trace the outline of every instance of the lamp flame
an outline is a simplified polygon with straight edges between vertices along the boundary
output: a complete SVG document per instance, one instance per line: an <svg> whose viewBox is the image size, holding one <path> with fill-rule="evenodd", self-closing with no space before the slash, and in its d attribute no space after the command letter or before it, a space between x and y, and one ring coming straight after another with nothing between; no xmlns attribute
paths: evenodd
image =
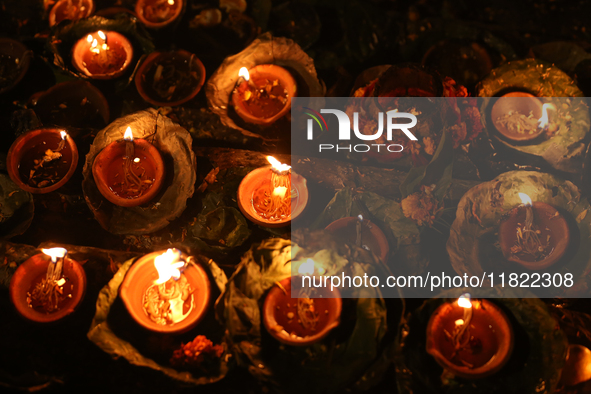
<svg viewBox="0 0 591 394"><path fill-rule="evenodd" d="M458 304L460 307L468 309L468 308L472 308L472 305L470 295L469 293L464 293L466 294L462 294L458 299Z"/></svg>
<svg viewBox="0 0 591 394"><path fill-rule="evenodd" d="M130 127L127 127L127 128L124 134L124 140L128 141L132 141L134 140L132 131Z"/></svg>
<svg viewBox="0 0 591 394"><path fill-rule="evenodd" d="M310 275L314 274L314 270L315 264L313 260L309 258L308 257L307 261L301 264L298 269L298 273L304 275Z"/></svg>
<svg viewBox="0 0 591 394"><path fill-rule="evenodd" d="M95 39L93 39L91 46L91 48L96 48L98 44L97 40Z"/></svg>
<svg viewBox="0 0 591 394"><path fill-rule="evenodd" d="M248 69L245 67L241 67L239 71L238 76L243 78L245 81L249 81L250 77Z"/></svg>
<svg viewBox="0 0 591 394"><path fill-rule="evenodd" d="M523 204L527 206L531 206L532 202L531 198L526 194L524 193L518 193L519 196Z"/></svg>
<svg viewBox="0 0 591 394"><path fill-rule="evenodd" d="M64 139L65 141L67 134L66 132L62 130L61 132L60 130L60 135L63 141Z"/></svg>
<svg viewBox="0 0 591 394"><path fill-rule="evenodd" d="M174 0L168 0L168 4L172 6L173 4L174 6Z"/></svg>
<svg viewBox="0 0 591 394"><path fill-rule="evenodd" d="M281 186L279 186L274 188L273 193L272 191L273 196L276 196L282 199L283 198L284 198L287 191L287 187Z"/></svg>
<svg viewBox="0 0 591 394"><path fill-rule="evenodd" d="M158 273L159 277L154 283L159 285L165 283L172 278L176 280L180 279L181 273L180 269L185 266L185 262L181 260L180 252L176 249L168 249L166 252L158 256L154 260L154 265Z"/></svg>
<svg viewBox="0 0 591 394"><path fill-rule="evenodd" d="M362 215L360 213L358 216L358 220L362 222L363 222L364 219Z"/></svg>
<svg viewBox="0 0 591 394"><path fill-rule="evenodd" d="M291 169L291 166L287 165L288 164L283 164L276 159L272 156L268 156L266 157L268 161L272 166L273 168L274 169L280 173L282 173L286 172Z"/></svg>
<svg viewBox="0 0 591 394"><path fill-rule="evenodd" d="M58 258L64 258L67 254L68 251L64 248L57 247L55 248L45 249L41 249L42 252L46 255L50 257L52 262L56 263Z"/></svg>
<svg viewBox="0 0 591 394"><path fill-rule="evenodd" d="M545 103L542 107L542 116L538 121L538 127L543 129L547 127L549 122L548 111L548 109L556 110L556 108L553 104L549 103Z"/></svg>
<svg viewBox="0 0 591 394"><path fill-rule="evenodd" d="M106 36L105 33L99 30L98 32L98 36L103 40L106 40Z"/></svg>
<svg viewBox="0 0 591 394"><path fill-rule="evenodd" d="M87 41L89 44L93 42L93 37L90 33L87 37Z"/></svg>

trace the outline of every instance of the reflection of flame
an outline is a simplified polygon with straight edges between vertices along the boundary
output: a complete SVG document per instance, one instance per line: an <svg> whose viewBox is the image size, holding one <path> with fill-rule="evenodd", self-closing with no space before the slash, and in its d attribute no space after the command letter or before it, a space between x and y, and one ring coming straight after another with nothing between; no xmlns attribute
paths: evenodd
<svg viewBox="0 0 591 394"><path fill-rule="evenodd" d="M556 107L552 104L548 103L544 103L542 107L542 116L538 121L538 127L543 129L547 127L549 122L548 113L548 109L556 110Z"/></svg>
<svg viewBox="0 0 591 394"><path fill-rule="evenodd" d="M106 35L104 34L105 33L99 30L98 32L98 36L103 40L106 40Z"/></svg>
<svg viewBox="0 0 591 394"><path fill-rule="evenodd" d="M282 199L283 198L284 198L287 191L287 187L281 186L277 186L279 187L274 188L273 193L272 191L273 196L276 196Z"/></svg>
<svg viewBox="0 0 591 394"><path fill-rule="evenodd" d="M532 204L532 200L531 199L527 194L523 193L518 193L519 196L521 200L524 205L529 206Z"/></svg>
<svg viewBox="0 0 591 394"><path fill-rule="evenodd" d="M67 134L65 131L60 131L60 135L63 141L64 139L65 141Z"/></svg>
<svg viewBox="0 0 591 394"><path fill-rule="evenodd" d="M246 67L242 67L239 71L239 72L238 76L243 78L245 81L249 81L249 77L250 78L248 69Z"/></svg>
<svg viewBox="0 0 591 394"><path fill-rule="evenodd" d="M58 258L62 258L66 256L67 252L68 251L64 248L56 247L57 248L45 249L41 249L42 252L46 255L51 257L51 262L56 263Z"/></svg>
<svg viewBox="0 0 591 394"><path fill-rule="evenodd" d="M281 173L285 172L291 169L291 166L287 165L288 164L283 164L276 159L272 156L267 156L267 159L274 169Z"/></svg>
<svg viewBox="0 0 591 394"><path fill-rule="evenodd" d="M466 294L462 294L458 299L458 305L463 308L471 308L472 306L470 295L469 293L464 293Z"/></svg>
<svg viewBox="0 0 591 394"><path fill-rule="evenodd" d="M124 134L124 140L128 141L132 141L134 140L131 128L129 127L128 126Z"/></svg>
<svg viewBox="0 0 591 394"><path fill-rule="evenodd" d="M458 326L462 326L464 324L464 320L462 319L458 319L455 321L455 325Z"/></svg>
<svg viewBox="0 0 591 394"><path fill-rule="evenodd" d="M313 275L314 273L314 262L310 257L307 261L301 264L298 269L298 273L304 275Z"/></svg>
<svg viewBox="0 0 591 394"><path fill-rule="evenodd" d="M180 260L180 252L176 249L168 249L166 252L158 256L154 260L154 265L158 273L159 277L154 283L157 284L161 284L166 283L169 279L173 278L176 280L180 279L181 273L180 269L186 265L184 261Z"/></svg>

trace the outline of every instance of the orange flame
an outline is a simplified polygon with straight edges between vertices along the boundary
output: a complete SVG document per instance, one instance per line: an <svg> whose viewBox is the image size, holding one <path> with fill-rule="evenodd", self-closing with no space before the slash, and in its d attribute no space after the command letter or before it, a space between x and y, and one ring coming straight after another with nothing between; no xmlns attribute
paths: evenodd
<svg viewBox="0 0 591 394"><path fill-rule="evenodd" d="M64 248L57 247L55 248L45 249L41 249L42 252L46 255L50 257L52 262L56 263L58 258L62 258L66 256L68 251Z"/></svg>
<svg viewBox="0 0 591 394"><path fill-rule="evenodd" d="M288 164L283 164L276 159L272 156L266 156L267 159L274 169L281 173L285 172L291 169L291 166L287 165Z"/></svg>
<svg viewBox="0 0 591 394"><path fill-rule="evenodd" d="M462 294L458 299L458 305L463 308L472 308L472 305L470 295L469 293L464 293L466 294Z"/></svg>
<svg viewBox="0 0 591 394"><path fill-rule="evenodd" d="M250 77L248 69L245 67L241 67L239 71L238 76L243 78L245 81L249 81Z"/></svg>
<svg viewBox="0 0 591 394"><path fill-rule="evenodd" d="M518 193L519 196L521 200L524 205L529 206L532 204L532 200L531 199L527 194L523 193Z"/></svg>
<svg viewBox="0 0 591 394"><path fill-rule="evenodd" d="M133 141L134 139L132 131L130 127L127 127L127 128L124 134L124 140L129 141Z"/></svg>
<svg viewBox="0 0 591 394"><path fill-rule="evenodd" d="M543 129L547 127L549 122L548 111L548 109L556 110L556 107L552 104L548 103L544 103L542 107L542 116L538 121L538 127Z"/></svg>

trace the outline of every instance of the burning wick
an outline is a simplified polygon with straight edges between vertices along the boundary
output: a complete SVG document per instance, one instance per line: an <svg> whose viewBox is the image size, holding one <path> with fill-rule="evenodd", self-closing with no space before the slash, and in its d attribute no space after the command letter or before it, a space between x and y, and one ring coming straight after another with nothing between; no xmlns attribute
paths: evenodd
<svg viewBox="0 0 591 394"><path fill-rule="evenodd" d="M87 41L90 45L90 51L94 54L98 55L100 63L104 64L108 61L108 57L107 52L109 50L109 46L107 45L105 33L99 30L97 33L101 42L100 42L94 37L90 33L87 37Z"/></svg>
<svg viewBox="0 0 591 394"><path fill-rule="evenodd" d="M66 279L62 277L63 263L67 253L67 249L59 248L41 249L42 253L50 257L51 261L47 268L46 277L37 284L30 295L30 299L43 308L47 312L52 312L58 309L58 303L64 299L62 286L66 283Z"/></svg>
<svg viewBox="0 0 591 394"><path fill-rule="evenodd" d="M253 81L250 80L250 75L248 70L246 67L242 67L239 71L238 76L248 83L248 85L254 89L256 89L256 87Z"/></svg>
<svg viewBox="0 0 591 394"><path fill-rule="evenodd" d="M363 217L360 213L360 215L358 215L358 219L356 222L356 245L359 247L363 246L362 245L362 227Z"/></svg>
<svg viewBox="0 0 591 394"><path fill-rule="evenodd" d="M63 131L60 131L61 140L59 144L57 149L54 151L61 151L65 146L66 139L68 135L67 132Z"/></svg>
<svg viewBox="0 0 591 394"><path fill-rule="evenodd" d="M536 228L534 221L534 215L531 198L526 194L522 193L518 193L526 212L525 220L523 226L518 222L517 233L517 242L511 249L512 253L515 254L522 252L536 257L544 253L548 246L549 236L545 245L540 238L541 231Z"/></svg>
<svg viewBox="0 0 591 394"><path fill-rule="evenodd" d="M306 288L301 287L297 301L297 314L299 323L306 329L314 331L319 319L319 313L315 305L314 299L309 296L313 294L315 289L311 289L309 294ZM308 258L307 261L301 264L298 269L298 273L301 275L313 275L315 270L315 263L312 259ZM302 286L303 284L303 278L302 280Z"/></svg>
<svg viewBox="0 0 591 394"><path fill-rule="evenodd" d="M271 165L271 178L270 189L262 188L256 191L252 200L255 211L263 218L276 221L282 220L288 218L291 214L291 200L293 197L291 190L291 166L281 163L272 156L267 156L267 159Z"/></svg>
<svg viewBox="0 0 591 394"><path fill-rule="evenodd" d="M126 194L134 194L141 196L146 188L147 189L149 185L142 181L141 178L145 172L145 169L139 164L141 160L135 156L135 145L132 130L128 126L124 134L125 147L126 153L125 153L123 169L124 171L124 183L122 186L122 191ZM134 162L136 169L140 172L139 176L134 170Z"/></svg>
<svg viewBox="0 0 591 394"><path fill-rule="evenodd" d="M469 328L473 313L471 298L469 293L464 293L459 297L457 302L459 307L463 308L463 318L455 320L455 327L451 336L454 347L454 351L451 356L452 359L457 353L468 345L470 340ZM471 365L467 365L465 366L471 367Z"/></svg>
<svg viewBox="0 0 591 394"><path fill-rule="evenodd" d="M553 104L549 103L545 103L542 107L542 116L538 121L538 126L539 128L544 129L548 128L549 123L548 110L549 108L553 110L556 110L556 108Z"/></svg>
<svg viewBox="0 0 591 394"><path fill-rule="evenodd" d="M143 298L144 310L152 320L158 324L164 325L177 323L185 319L189 314L193 307L192 290L188 281L182 272L187 263L181 259L181 253L176 249L168 249L167 251L154 259L154 265L158 274L158 278L146 291Z"/></svg>

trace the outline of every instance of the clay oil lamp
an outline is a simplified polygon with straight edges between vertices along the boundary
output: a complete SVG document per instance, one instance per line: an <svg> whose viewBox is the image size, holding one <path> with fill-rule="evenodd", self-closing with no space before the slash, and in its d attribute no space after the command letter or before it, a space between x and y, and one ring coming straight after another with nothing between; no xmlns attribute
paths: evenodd
<svg viewBox="0 0 591 394"><path fill-rule="evenodd" d="M271 64L261 64L249 70L245 67L240 68L238 83L232 94L232 101L235 111L245 122L265 126L270 125L287 114L291 107L291 99L296 96L297 86L293 76L284 68Z"/></svg>
<svg viewBox="0 0 591 394"><path fill-rule="evenodd" d="M289 225L293 219L299 216L307 205L308 197L308 192L305 178L291 172L291 166L281 163L271 156L266 156L271 165L259 168L246 175L240 184L238 190L238 205L242 213L253 223L266 227L281 227Z"/></svg>
<svg viewBox="0 0 591 394"><path fill-rule="evenodd" d="M531 142L547 131L551 132L556 130L557 125L552 122L549 122L548 109L555 109L555 105L548 103L543 104L537 97L525 92L511 92L497 99L492 108L491 115L492 122L499 133L508 140L516 142Z"/></svg>
<svg viewBox="0 0 591 394"><path fill-rule="evenodd" d="M32 56L32 52L28 50L26 46L17 41L7 38L0 38L0 95L10 90L20 82L27 72L29 67Z"/></svg>
<svg viewBox="0 0 591 394"><path fill-rule="evenodd" d="M387 261L389 250L388 242L386 237L379 227L368 220L364 219L361 214L356 217L347 217L336 220L327 226L325 229L335 235L337 239L347 244L353 245L354 244L364 249L372 252L384 262Z"/></svg>
<svg viewBox="0 0 591 394"><path fill-rule="evenodd" d="M518 193L523 203L512 209L506 218L501 222L499 230L499 240L502 252L506 259L531 270L541 270L549 267L559 261L566 251L570 240L569 227L564 217L551 205L541 202L533 203L528 195L523 193Z"/></svg>
<svg viewBox="0 0 591 394"><path fill-rule="evenodd" d="M49 15L49 25L52 27L64 20L75 21L89 17L94 11L94 0L58 0L52 8Z"/></svg>
<svg viewBox="0 0 591 394"><path fill-rule="evenodd" d="M507 317L499 307L485 299L477 300L471 300L469 294L464 294L455 302L442 304L432 315L428 323L426 337L426 351L435 358L438 364L448 371L457 376L467 379L478 379L493 375L501 369L511 357L514 339L512 327Z"/></svg>
<svg viewBox="0 0 591 394"><path fill-rule="evenodd" d="M142 23L148 28L157 29L167 26L179 18L183 10L183 0L137 0L135 8L135 12Z"/></svg>
<svg viewBox="0 0 591 394"><path fill-rule="evenodd" d="M7 160L7 169L10 177L21 189L33 193L46 193L56 190L65 184L71 177L75 171L78 160L78 151L73 139L63 130L46 128L31 131L21 136L14 142L9 150Z"/></svg>
<svg viewBox="0 0 591 394"><path fill-rule="evenodd" d="M14 274L9 287L11 299L19 314L27 319L41 323L47 323L56 321L73 312L83 299L86 288L86 276L83 268L79 263L67 257L67 250L63 248L54 248L50 249L42 249L42 254L34 255L18 267Z"/></svg>
<svg viewBox="0 0 591 394"><path fill-rule="evenodd" d="M138 91L144 100L156 106L178 106L194 98L201 89L205 80L205 68L199 59L193 54L182 50L171 52L154 52L149 55L139 68L135 78L135 84Z"/></svg>
<svg viewBox="0 0 591 394"><path fill-rule="evenodd" d="M131 128L127 127L122 140L113 141L99 153L93 162L92 171L95 182L102 195L109 201L116 205L124 207L132 207L144 204L152 200L160 190L164 179L164 163L158 149L145 139L134 139Z"/></svg>
<svg viewBox="0 0 591 394"><path fill-rule="evenodd" d="M104 32L100 30L87 36L77 41L73 48L72 58L72 62L75 68L87 76L94 79L112 79L121 76L127 69L131 63L133 55L133 48L129 40L121 34L114 31L108 31Z"/></svg>
<svg viewBox="0 0 591 394"><path fill-rule="evenodd" d="M328 335L330 331L339 325L342 306L342 301L339 290L335 288L332 293L329 287L315 287L304 281L303 277L321 276L324 272L322 268L315 268L315 263L311 258L300 264L297 272L301 275L286 278L273 286L266 297L263 307L263 321L266 329L272 337L284 344L295 346L307 346L320 341Z"/></svg>
<svg viewBox="0 0 591 394"><path fill-rule="evenodd" d="M190 257L175 249L169 249L165 252L156 252L143 256L134 263L128 271L120 288L120 296L128 311L135 321L146 329L157 332L170 334L186 332L198 324L208 308L210 297L210 284L205 270Z"/></svg>

